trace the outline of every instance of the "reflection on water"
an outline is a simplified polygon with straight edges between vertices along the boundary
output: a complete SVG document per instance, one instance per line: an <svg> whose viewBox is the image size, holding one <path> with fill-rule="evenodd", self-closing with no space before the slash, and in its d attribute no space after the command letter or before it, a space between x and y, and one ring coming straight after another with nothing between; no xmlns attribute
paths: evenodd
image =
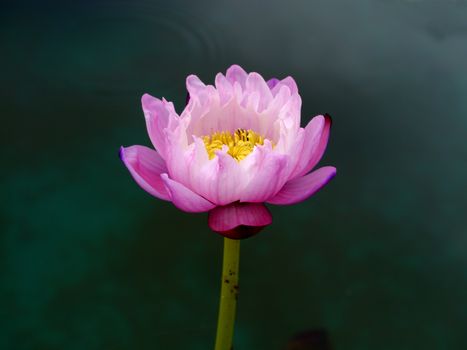
<svg viewBox="0 0 467 350"><path fill-rule="evenodd" d="M150 2L112 2L107 4L97 2L71 9L58 9L60 16L54 13L46 13L40 21L32 15L31 23L36 36L28 56L35 67L34 76L47 81L53 80L55 84L105 93L139 92L145 86L152 86L165 91L174 88L186 76L190 65L209 65L219 60L223 56L215 30L211 30L209 20L202 20L182 7L172 6L163 8L158 4ZM18 23L14 29L14 37L28 39L30 28L25 28L23 23ZM174 75L173 70L166 67L178 67L178 74ZM20 49L23 43L17 42L14 49ZM62 16L70 16L65 20ZM31 16L26 11L25 16Z"/></svg>

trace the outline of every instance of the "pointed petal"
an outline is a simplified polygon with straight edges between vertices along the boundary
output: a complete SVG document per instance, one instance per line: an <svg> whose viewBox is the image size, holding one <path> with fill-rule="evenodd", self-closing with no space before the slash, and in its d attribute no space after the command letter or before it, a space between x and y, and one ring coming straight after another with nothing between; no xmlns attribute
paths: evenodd
<svg viewBox="0 0 467 350"><path fill-rule="evenodd" d="M300 154L302 161L299 161L290 178L296 178L306 174L315 167L323 155L327 145L331 124L331 117L327 114L314 117L308 124L305 129L305 138L302 150Z"/></svg>
<svg viewBox="0 0 467 350"><path fill-rule="evenodd" d="M237 239L246 238L258 232L263 228L271 224L272 222L272 216L267 208L262 203L239 203L237 202L227 206L220 206L215 208L209 212L208 223L210 228L214 231L226 237Z"/></svg>
<svg viewBox="0 0 467 350"><path fill-rule="evenodd" d="M271 91L274 96L285 86L288 88L290 94L293 95L298 94L298 89L297 85L295 81L292 77L289 76L281 80L274 78L271 79L267 82L269 87L270 87Z"/></svg>
<svg viewBox="0 0 467 350"><path fill-rule="evenodd" d="M258 94L258 99L257 106L253 110L260 112L264 110L268 106L272 100L273 96L269 87L262 76L255 72L251 72L248 76L245 83L245 92L251 95Z"/></svg>
<svg viewBox="0 0 467 350"><path fill-rule="evenodd" d="M127 148L121 147L119 155L121 159L130 172L135 181L147 192L160 199L170 201L170 197L159 175L168 171L164 161L157 152L147 147L135 145Z"/></svg>
<svg viewBox="0 0 467 350"><path fill-rule="evenodd" d="M230 100L233 96L233 86L231 82L222 74L218 73L215 78L215 85L217 90L219 94L221 104L224 104Z"/></svg>
<svg viewBox="0 0 467 350"><path fill-rule="evenodd" d="M226 77L232 84L233 86L234 82L238 82L243 89L245 87L245 83L248 75L240 66L236 65L233 65L227 69L226 73Z"/></svg>
<svg viewBox="0 0 467 350"><path fill-rule="evenodd" d="M267 83L268 87L272 90L280 81L279 79L275 78L271 78L271 79L267 81Z"/></svg>
<svg viewBox="0 0 467 350"><path fill-rule="evenodd" d="M186 86L191 99L194 98L199 98L197 99L203 98L207 86L195 75L189 75L186 79Z"/></svg>
<svg viewBox="0 0 467 350"><path fill-rule="evenodd" d="M143 111L145 116L148 133L152 143L162 158L166 160L166 137L164 133L164 130L169 127L170 119L177 117L172 102L162 101L148 94L144 94L142 98L142 103Z"/></svg>
<svg viewBox="0 0 467 350"><path fill-rule="evenodd" d="M193 135L205 135L207 129L218 123L218 115L214 116L212 111L219 109L220 101L220 94L213 85L205 85L196 75L189 75L186 80L186 85L190 98L187 105L181 115L181 119L187 121L186 127L187 133L190 137Z"/></svg>
<svg viewBox="0 0 467 350"><path fill-rule="evenodd" d="M167 174L163 173L161 177L164 183L172 201L176 207L183 211L188 212L205 212L213 209L215 205L186 187L180 183L177 182L169 178Z"/></svg>
<svg viewBox="0 0 467 350"><path fill-rule="evenodd" d="M336 168L329 166L319 168L319 169L305 176L294 179L286 183L282 189L272 198L267 200L267 203L279 205L286 205L298 203L310 197L328 183L336 174Z"/></svg>
<svg viewBox="0 0 467 350"><path fill-rule="evenodd" d="M289 76L280 81L278 85L280 85L279 88L280 90L280 86L287 86L290 90L291 94L295 94L298 93L298 89L297 85L295 81L292 77Z"/></svg>

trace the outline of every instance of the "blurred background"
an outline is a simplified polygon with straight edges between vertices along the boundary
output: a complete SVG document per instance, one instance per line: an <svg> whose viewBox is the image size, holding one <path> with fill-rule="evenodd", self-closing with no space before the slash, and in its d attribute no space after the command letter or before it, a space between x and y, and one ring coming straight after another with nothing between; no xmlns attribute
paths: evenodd
<svg viewBox="0 0 467 350"><path fill-rule="evenodd" d="M148 195L138 187L117 157L119 145L150 144L139 99L145 92L174 101L178 113L185 107L185 77L193 72L208 83L234 63L268 77L294 76L303 98L302 125L319 113L331 113L334 122L328 149L320 164L337 166L338 176L314 197L296 206L271 207L275 223L258 235L243 242L240 273L241 291L235 337L235 349L283 349L295 334L312 329L325 330L333 349L467 349L467 57L467 2L451 0L297 1L80 1L3 2L0 13L1 120L0 225L0 349L211 349L215 337L223 238L209 231L206 214L190 215Z"/></svg>

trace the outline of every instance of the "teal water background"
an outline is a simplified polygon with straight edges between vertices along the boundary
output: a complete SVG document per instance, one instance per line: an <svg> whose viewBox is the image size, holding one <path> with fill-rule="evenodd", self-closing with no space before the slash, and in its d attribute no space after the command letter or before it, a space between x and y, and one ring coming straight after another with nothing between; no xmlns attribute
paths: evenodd
<svg viewBox="0 0 467 350"><path fill-rule="evenodd" d="M236 1L100 1L12 2L0 5L1 126L0 219L0 349L212 349L217 316L222 239L207 228L205 214L189 215L144 193L133 181L117 156L119 145L149 144L140 103L143 92L173 100L179 113L185 105L185 76L195 72L206 82L235 62L266 77L295 77L303 99L302 125L316 114L331 113L334 123L327 152L321 164L337 166L338 176L318 194L300 205L272 208L274 224L242 244L241 289L235 338L236 349L283 349L288 339L300 331L319 328L326 329L335 350L466 349L467 343L467 3L463 1Z"/></svg>

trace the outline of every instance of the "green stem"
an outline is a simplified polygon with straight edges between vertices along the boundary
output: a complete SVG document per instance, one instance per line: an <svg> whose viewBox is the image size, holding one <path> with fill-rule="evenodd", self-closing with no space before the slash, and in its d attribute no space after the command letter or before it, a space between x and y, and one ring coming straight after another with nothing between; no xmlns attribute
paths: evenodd
<svg viewBox="0 0 467 350"><path fill-rule="evenodd" d="M222 278L220 303L216 341L215 346L215 350L232 350L232 343L236 310L236 306L239 289L238 278L240 247L240 240L233 240L228 238L224 238L224 252Z"/></svg>

